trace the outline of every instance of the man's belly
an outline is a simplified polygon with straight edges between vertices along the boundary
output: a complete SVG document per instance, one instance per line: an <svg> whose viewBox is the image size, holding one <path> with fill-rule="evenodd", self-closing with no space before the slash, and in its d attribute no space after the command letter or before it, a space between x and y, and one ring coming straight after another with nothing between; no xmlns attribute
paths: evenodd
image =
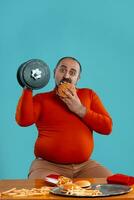
<svg viewBox="0 0 134 200"><path fill-rule="evenodd" d="M43 134L40 133L39 136L36 141L35 146L35 155L36 157L40 157L46 160L56 163L61 163L65 164L74 163L81 163L87 160L88 160L92 153L94 144L93 140L93 136L91 132L89 130L86 132L77 131L73 130L67 131L69 130L65 130L64 132L51 133L51 132Z"/></svg>

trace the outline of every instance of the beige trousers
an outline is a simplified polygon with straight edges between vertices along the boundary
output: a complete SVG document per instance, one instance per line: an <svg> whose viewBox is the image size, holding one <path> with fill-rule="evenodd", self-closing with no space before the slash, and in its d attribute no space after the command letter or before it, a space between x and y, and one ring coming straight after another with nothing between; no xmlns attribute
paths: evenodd
<svg viewBox="0 0 134 200"><path fill-rule="evenodd" d="M29 179L44 179L47 175L52 174L59 174L67 177L74 178L84 178L88 177L95 178L93 177L100 178L105 178L112 175L112 172L110 171L106 168L95 161L91 160L78 164L58 164L50 162L47 161L40 158L38 158L34 160L31 165L28 176Z"/></svg>

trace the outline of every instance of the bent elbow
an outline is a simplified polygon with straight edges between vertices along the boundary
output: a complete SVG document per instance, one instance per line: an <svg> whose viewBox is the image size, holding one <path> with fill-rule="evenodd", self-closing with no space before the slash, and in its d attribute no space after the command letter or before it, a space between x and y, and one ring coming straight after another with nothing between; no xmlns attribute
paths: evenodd
<svg viewBox="0 0 134 200"><path fill-rule="evenodd" d="M24 120L16 118L17 119L15 119L17 124L22 127L26 127L31 125L34 124L33 120Z"/></svg>
<svg viewBox="0 0 134 200"><path fill-rule="evenodd" d="M110 135L112 132L113 122L112 124L112 119L110 118L109 124L108 122L105 130L105 134L107 135Z"/></svg>
<svg viewBox="0 0 134 200"><path fill-rule="evenodd" d="M107 129L107 133L106 131L107 135L110 135L112 132L112 125L110 125Z"/></svg>
<svg viewBox="0 0 134 200"><path fill-rule="evenodd" d="M22 121L24 122L16 121L18 125L22 127L26 127L32 125L34 123L32 122L26 122Z"/></svg>
<svg viewBox="0 0 134 200"><path fill-rule="evenodd" d="M29 123L21 122L17 122L18 125L22 127L26 127L32 125L34 123Z"/></svg>

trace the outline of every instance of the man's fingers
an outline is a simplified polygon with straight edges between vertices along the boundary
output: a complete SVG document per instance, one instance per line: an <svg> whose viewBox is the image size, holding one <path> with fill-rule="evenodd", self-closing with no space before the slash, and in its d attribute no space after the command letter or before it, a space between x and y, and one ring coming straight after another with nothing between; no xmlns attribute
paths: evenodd
<svg viewBox="0 0 134 200"><path fill-rule="evenodd" d="M67 98L71 98L70 99L75 95L71 94L73 93L68 90L65 90L64 93L66 94Z"/></svg>
<svg viewBox="0 0 134 200"><path fill-rule="evenodd" d="M61 100L68 105L72 104L71 103L71 100L68 98L66 97L62 98L64 97L60 97Z"/></svg>
<svg viewBox="0 0 134 200"><path fill-rule="evenodd" d="M71 96L75 96L76 92L76 91L75 87L70 87L72 88L67 88L67 90L73 95Z"/></svg>

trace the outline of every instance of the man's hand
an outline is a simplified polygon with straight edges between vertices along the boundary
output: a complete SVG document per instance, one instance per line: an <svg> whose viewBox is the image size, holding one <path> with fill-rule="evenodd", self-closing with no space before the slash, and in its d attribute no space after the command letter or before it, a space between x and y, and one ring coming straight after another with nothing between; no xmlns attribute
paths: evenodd
<svg viewBox="0 0 134 200"><path fill-rule="evenodd" d="M61 100L68 106L69 110L76 114L77 115L82 118L86 113L86 107L83 106L77 94L75 89L66 89L65 91L64 89L64 93L65 93L67 97L60 97Z"/></svg>

